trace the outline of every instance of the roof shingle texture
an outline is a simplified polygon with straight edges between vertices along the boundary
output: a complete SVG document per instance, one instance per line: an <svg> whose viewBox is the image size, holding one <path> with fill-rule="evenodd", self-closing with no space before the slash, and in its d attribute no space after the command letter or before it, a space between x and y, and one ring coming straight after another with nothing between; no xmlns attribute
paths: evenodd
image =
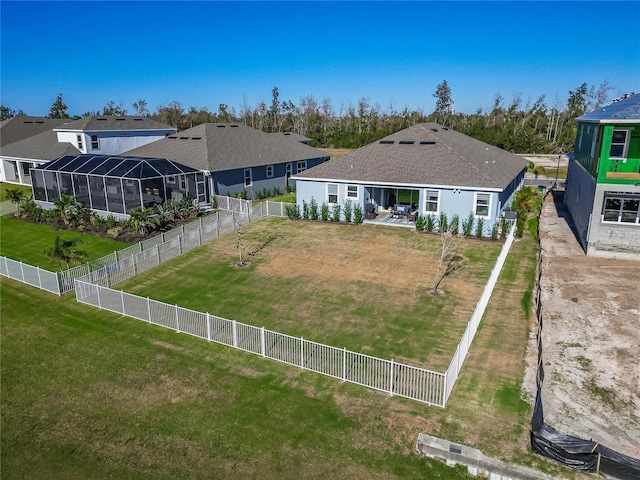
<svg viewBox="0 0 640 480"><path fill-rule="evenodd" d="M157 157L174 159L182 164L205 171L220 171L295 161L330 157L327 153L296 141L283 135L267 133L241 124L206 123L123 153L129 156Z"/></svg>
<svg viewBox="0 0 640 480"><path fill-rule="evenodd" d="M92 131L115 130L170 130L175 131L175 128L147 117L137 116L87 116L74 121L68 121L63 125L58 126L57 129L61 131L68 130Z"/></svg>
<svg viewBox="0 0 640 480"><path fill-rule="evenodd" d="M401 185L420 185L504 189L527 165L527 161L515 155L435 123L417 124L330 161L295 175L295 178L376 183L389 183Z"/></svg>
<svg viewBox="0 0 640 480"><path fill-rule="evenodd" d="M4 120L0 124L0 146L8 145L52 129L70 120L66 119L51 119L47 117L14 117Z"/></svg>
<svg viewBox="0 0 640 480"><path fill-rule="evenodd" d="M53 160L68 154L79 154L80 152L76 147L69 143L65 142L58 142L57 134L54 130L49 130L2 147L0 149L0 155L7 157L40 160Z"/></svg>

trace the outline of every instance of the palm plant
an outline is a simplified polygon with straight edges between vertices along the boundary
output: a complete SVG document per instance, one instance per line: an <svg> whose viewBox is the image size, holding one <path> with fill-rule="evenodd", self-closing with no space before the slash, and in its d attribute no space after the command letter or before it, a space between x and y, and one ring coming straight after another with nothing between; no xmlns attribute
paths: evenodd
<svg viewBox="0 0 640 480"><path fill-rule="evenodd" d="M76 249L76 246L83 243L81 239L64 240L59 237L61 236L56 236L54 246L44 252L50 259L52 263L57 263L62 271L62 262L66 264L67 269L71 268L72 265L77 264L81 264L87 253L84 251Z"/></svg>
<svg viewBox="0 0 640 480"><path fill-rule="evenodd" d="M59 200L54 203L57 214L63 221L65 225L69 225L78 218L84 205L79 202L71 195L62 194Z"/></svg>
<svg viewBox="0 0 640 480"><path fill-rule="evenodd" d="M157 220L152 216L153 212L152 208L140 207L134 209L129 212L130 218L125 221L125 225L133 230L137 234L143 236L147 235L148 233L156 228L158 224Z"/></svg>
<svg viewBox="0 0 640 480"><path fill-rule="evenodd" d="M20 215L21 211L21 205L23 200L26 196L24 191L19 189L10 189L10 188L6 190L7 197L10 201L16 205L17 210L17 214Z"/></svg>

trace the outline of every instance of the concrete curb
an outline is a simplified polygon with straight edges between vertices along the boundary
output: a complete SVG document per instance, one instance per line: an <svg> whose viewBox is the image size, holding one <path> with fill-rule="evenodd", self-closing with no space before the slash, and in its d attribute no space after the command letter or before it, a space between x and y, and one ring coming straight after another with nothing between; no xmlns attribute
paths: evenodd
<svg viewBox="0 0 640 480"><path fill-rule="evenodd" d="M503 462L483 455L480 450L421 433L419 433L417 443L418 452L431 458L442 459L450 466L458 464L466 466L469 473L475 476L481 475L487 477L491 480L556 480L556 478L526 467L507 464Z"/></svg>

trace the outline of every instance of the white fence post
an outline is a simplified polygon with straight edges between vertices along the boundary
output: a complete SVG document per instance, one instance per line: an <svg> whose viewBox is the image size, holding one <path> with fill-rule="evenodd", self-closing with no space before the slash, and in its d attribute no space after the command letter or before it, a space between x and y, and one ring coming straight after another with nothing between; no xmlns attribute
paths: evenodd
<svg viewBox="0 0 640 480"><path fill-rule="evenodd" d="M265 330L262 326L260 331L261 333L261 339L260 337L261 345L261 353L264 358L266 356L265 351Z"/></svg>
<svg viewBox="0 0 640 480"><path fill-rule="evenodd" d="M101 304L100 292L101 288L100 285L98 285L96 284L98 300L98 308L101 309L102 309Z"/></svg>
<svg viewBox="0 0 640 480"><path fill-rule="evenodd" d="M37 268L38 279L39 287L40 288L42 289L42 283L40 271L40 267L39 266L35 267Z"/></svg>
<svg viewBox="0 0 640 480"><path fill-rule="evenodd" d="M148 322L150 323L152 322L151 311L150 304L150 300L148 296L147 298L147 304L148 318Z"/></svg>
<svg viewBox="0 0 640 480"><path fill-rule="evenodd" d="M232 331L233 345L236 349L238 344L237 339L237 327L236 322L234 319L232 322Z"/></svg>
<svg viewBox="0 0 640 480"><path fill-rule="evenodd" d="M342 380L343 382L346 381L346 347L343 347L343 371Z"/></svg>
<svg viewBox="0 0 640 480"><path fill-rule="evenodd" d="M206 315L207 323L207 340L210 341L211 341L211 330L210 319L210 315L207 311Z"/></svg>
<svg viewBox="0 0 640 480"><path fill-rule="evenodd" d="M161 262L160 261L159 244L156 243L156 247L157 265L159 266ZM164 234L162 234L163 236L164 238Z"/></svg>
<svg viewBox="0 0 640 480"><path fill-rule="evenodd" d="M25 283L24 278L24 274L23 263L24 262L20 261L20 264L21 276L22 277L21 280L24 284Z"/></svg>
<svg viewBox="0 0 640 480"><path fill-rule="evenodd" d="M304 365L304 339L305 338L301 337L300 350L300 366L303 370L305 368Z"/></svg>
<svg viewBox="0 0 640 480"><path fill-rule="evenodd" d="M126 315L124 296L124 294L122 290L120 290L121 295L121 299L122 309L123 315Z"/></svg>
<svg viewBox="0 0 640 480"><path fill-rule="evenodd" d="M179 333L180 333L179 324L179 312L177 304L175 305L176 319L176 332Z"/></svg>
<svg viewBox="0 0 640 480"><path fill-rule="evenodd" d="M394 361L395 360L391 359L390 366L390 387L389 394L392 395L393 395L394 387Z"/></svg>
<svg viewBox="0 0 640 480"><path fill-rule="evenodd" d="M137 272L135 256L136 255L132 254L131 258L133 266L134 274L134 276L137 276Z"/></svg>

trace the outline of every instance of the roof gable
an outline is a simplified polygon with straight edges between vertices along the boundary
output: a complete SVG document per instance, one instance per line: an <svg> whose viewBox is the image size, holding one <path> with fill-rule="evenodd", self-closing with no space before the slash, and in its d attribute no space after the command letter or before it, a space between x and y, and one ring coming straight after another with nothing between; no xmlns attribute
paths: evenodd
<svg viewBox="0 0 640 480"><path fill-rule="evenodd" d="M20 116L10 118L2 121L0 125L0 145L2 147L50 130L68 121L68 119L53 119L46 117L36 117Z"/></svg>
<svg viewBox="0 0 640 480"><path fill-rule="evenodd" d="M403 185L425 185L501 189L508 185L527 166L527 161L515 155L435 123L417 124L330 161L298 174L293 178L379 183L391 183Z"/></svg>
<svg viewBox="0 0 640 480"><path fill-rule="evenodd" d="M330 156L322 151L291 139L284 135L267 133L238 123L205 123L169 136L165 138L126 152L127 155L157 156L167 158L175 158L178 162L200 170L219 171L318 158L326 158Z"/></svg>
<svg viewBox="0 0 640 480"><path fill-rule="evenodd" d="M0 149L0 155L4 157L8 157L48 161L67 154L79 154L80 152L76 147L69 143L65 142L58 142L56 131L49 130L2 147Z"/></svg>

